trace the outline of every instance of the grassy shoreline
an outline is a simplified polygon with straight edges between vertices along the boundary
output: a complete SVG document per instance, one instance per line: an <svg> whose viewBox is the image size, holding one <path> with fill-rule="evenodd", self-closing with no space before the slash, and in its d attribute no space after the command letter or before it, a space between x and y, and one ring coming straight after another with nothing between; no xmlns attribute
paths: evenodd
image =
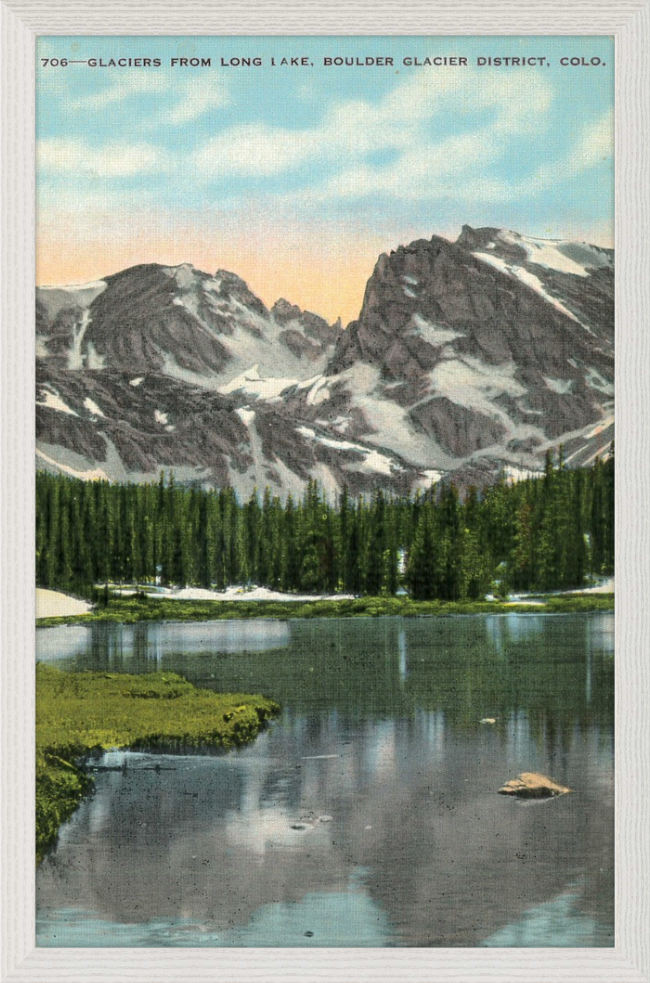
<svg viewBox="0 0 650 983"><path fill-rule="evenodd" d="M84 672L70 673L39 663L36 668L36 859L38 864L56 842L60 826L70 817L94 783L84 769L84 762L95 752L114 748L177 751L213 748L230 749L253 740L280 708L275 702L258 695L217 693L197 688L179 675L163 672L137 676L122 674Z"/></svg>
<svg viewBox="0 0 650 983"><path fill-rule="evenodd" d="M530 598L541 603L488 601L476 602L415 601L407 597L370 597L348 600L280 601L186 601L161 598L125 597L111 596L106 607L98 606L88 614L37 619L37 627L48 627L99 622L135 623L143 621L193 621L266 619L287 620L299 618L330 618L395 616L410 617L485 614L532 613L571 613L614 610L614 594L578 594L572 595L549 595Z"/></svg>

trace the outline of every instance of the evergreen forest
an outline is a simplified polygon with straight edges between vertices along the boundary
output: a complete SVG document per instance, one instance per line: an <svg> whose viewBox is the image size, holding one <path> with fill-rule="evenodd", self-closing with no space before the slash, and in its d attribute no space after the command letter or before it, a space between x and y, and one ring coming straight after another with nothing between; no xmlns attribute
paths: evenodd
<svg viewBox="0 0 650 983"><path fill-rule="evenodd" d="M36 579L39 586L91 596L94 585L121 583L153 584L223 588L229 585L261 585L287 592L390 596L405 589L415 600L477 600L492 590L501 597L512 591L548 591L582 587L590 576L612 574L614 562L614 452L605 461L597 458L590 468L570 469L564 466L561 448L556 456L548 454L543 475L514 482L504 478L482 490L470 488L461 496L454 484L441 482L410 497L394 497L379 489L368 497L352 498L345 489L333 503L312 480L299 501L290 496L284 502L267 490L241 503L231 488L216 490L178 484L171 473L150 484L89 482L40 471L36 479Z"/></svg>

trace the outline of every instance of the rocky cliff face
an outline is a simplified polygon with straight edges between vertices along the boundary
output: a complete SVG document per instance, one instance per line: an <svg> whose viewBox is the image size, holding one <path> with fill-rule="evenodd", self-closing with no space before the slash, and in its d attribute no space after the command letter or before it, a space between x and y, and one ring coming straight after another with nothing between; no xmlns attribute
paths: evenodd
<svg viewBox="0 0 650 983"><path fill-rule="evenodd" d="M134 372L151 371L213 389L222 386L255 364L260 372L274 374L279 362L287 372L297 376L324 369L340 331L316 316L279 300L271 313L238 275L220 269L213 277L187 264L172 268L151 264L130 268L94 284L60 289L42 288L37 291L37 351L53 365L72 370L127 369Z"/></svg>
<svg viewBox="0 0 650 983"><path fill-rule="evenodd" d="M613 435L614 252L583 243L533 240L508 231L465 227L455 244L435 236L381 255L368 282L360 317L344 330L281 299L269 311L237 275L219 270L213 277L190 267L139 266L83 287L39 290L37 297L39 463L90 476L97 470L112 478L146 478L173 467L178 479L234 485L243 495L268 484L281 494L298 491L314 476L332 493L345 484L355 493L380 485L399 492L425 485L449 472L462 482L488 480L503 469L512 474L540 470L546 450L563 443L569 465L589 463L597 453L605 454Z"/></svg>
<svg viewBox="0 0 650 983"><path fill-rule="evenodd" d="M341 336L328 373L345 379L360 363L376 369L372 389L362 394L359 386L348 386L351 404L363 409L363 396L394 401L404 429L426 434L442 453L460 460L490 447L507 458L521 456L526 467L534 467L542 450L561 441L572 442L572 450L592 439L584 431L609 421L613 391L613 252L579 244L535 241L493 229L471 230L467 226L455 244L439 238L420 240L380 257L367 287L360 318Z"/></svg>

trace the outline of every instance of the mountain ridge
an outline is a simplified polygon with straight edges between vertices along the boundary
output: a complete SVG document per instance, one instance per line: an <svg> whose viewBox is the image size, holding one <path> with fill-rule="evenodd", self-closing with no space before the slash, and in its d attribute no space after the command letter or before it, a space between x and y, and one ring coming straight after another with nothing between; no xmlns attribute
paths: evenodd
<svg viewBox="0 0 650 983"><path fill-rule="evenodd" d="M464 226L455 243L435 235L380 255L368 280L359 317L344 329L280 297L269 310L237 274L219 269L213 276L185 263L175 267L144 263L83 286L37 288L37 406L38 466L122 480L147 480L172 467L180 480L232 486L243 495L267 484L279 495L298 494L311 477L320 481L329 495L346 485L354 494L380 486L395 492L411 491L449 474L461 483L491 481L500 472L515 474L540 471L546 451L563 442L568 465L588 464L597 454L605 455L613 433L613 343L614 251L582 242L533 239L508 230Z"/></svg>

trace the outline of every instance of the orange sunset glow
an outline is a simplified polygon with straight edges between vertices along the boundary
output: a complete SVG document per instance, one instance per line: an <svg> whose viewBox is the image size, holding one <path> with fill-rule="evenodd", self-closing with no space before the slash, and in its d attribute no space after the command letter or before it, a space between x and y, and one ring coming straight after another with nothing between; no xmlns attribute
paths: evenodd
<svg viewBox="0 0 650 983"><path fill-rule="evenodd" d="M39 229L37 251L37 285L61 285L96 280L134 265L149 263L176 265L188 262L210 274L221 268L238 273L269 308L280 296L333 322L340 316L343 326L359 316L366 283L380 254L414 239L439 234L453 240L460 229L406 228L399 241L391 241L390 236L366 233L362 235L347 234L339 238L305 234L303 230L257 230L255 236L246 230L225 235L216 228L210 232L202 221L198 226L185 225L176 233L164 228L157 232L146 228L119 229L105 235L105 225L99 224L95 232L87 226L79 237L70 235L63 250L57 231L57 219ZM573 236L606 247L613 247L612 226L603 224ZM548 230L549 238L558 233Z"/></svg>
<svg viewBox="0 0 650 983"><path fill-rule="evenodd" d="M106 215L78 218L59 213L39 223L37 242L37 285L59 285L90 282L132 266L147 263L174 265L188 262L210 274L222 267L241 276L268 307L282 297L333 322L340 316L343 326L359 316L365 286L380 253L396 248L401 243L440 232L436 228L405 228L402 237L396 242L391 234L378 234L376 230L325 227L318 229L278 224L247 214L247 221L234 222L229 215L195 216L181 223L176 217L135 212L129 227ZM64 249L61 244L60 229L64 225L69 229ZM443 234L453 238L460 230L445 230Z"/></svg>

